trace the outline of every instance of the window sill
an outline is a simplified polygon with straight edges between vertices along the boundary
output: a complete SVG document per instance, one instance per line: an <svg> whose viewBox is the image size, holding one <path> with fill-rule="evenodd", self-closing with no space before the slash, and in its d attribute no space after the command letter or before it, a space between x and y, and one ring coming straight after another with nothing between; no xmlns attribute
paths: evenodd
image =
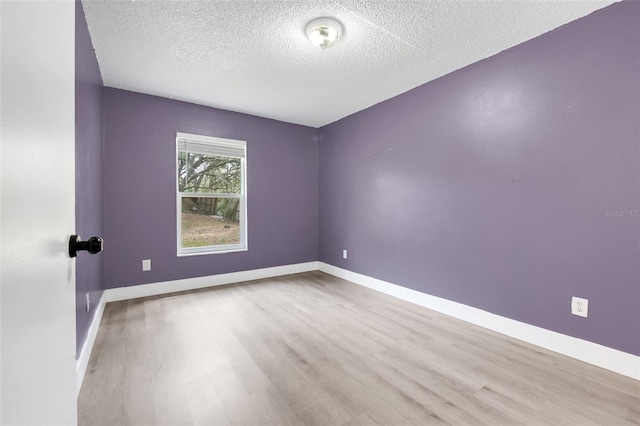
<svg viewBox="0 0 640 426"><path fill-rule="evenodd" d="M177 253L177 257L199 256L200 255L211 255L231 253L248 251L248 248L244 247L246 248L237 248L226 250L221 250L201 252L193 252L191 253L187 252Z"/></svg>

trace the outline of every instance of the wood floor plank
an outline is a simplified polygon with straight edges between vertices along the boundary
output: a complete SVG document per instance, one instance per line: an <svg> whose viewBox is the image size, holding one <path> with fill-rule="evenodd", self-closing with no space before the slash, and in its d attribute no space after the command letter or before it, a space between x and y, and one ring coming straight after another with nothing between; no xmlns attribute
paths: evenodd
<svg viewBox="0 0 640 426"><path fill-rule="evenodd" d="M111 303L105 309L78 402L78 417L80 425L427 425L601 425L640 426L640 382L612 373L316 271L226 286Z"/></svg>

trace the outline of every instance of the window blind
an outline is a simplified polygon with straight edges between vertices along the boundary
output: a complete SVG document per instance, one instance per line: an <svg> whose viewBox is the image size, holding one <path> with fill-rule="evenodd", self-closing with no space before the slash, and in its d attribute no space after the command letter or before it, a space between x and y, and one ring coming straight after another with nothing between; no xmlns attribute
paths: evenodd
<svg viewBox="0 0 640 426"><path fill-rule="evenodd" d="M205 155L238 158L246 158L246 142L235 140L211 138L204 139L195 139L183 134L178 134L177 140L178 146L178 150L181 152Z"/></svg>

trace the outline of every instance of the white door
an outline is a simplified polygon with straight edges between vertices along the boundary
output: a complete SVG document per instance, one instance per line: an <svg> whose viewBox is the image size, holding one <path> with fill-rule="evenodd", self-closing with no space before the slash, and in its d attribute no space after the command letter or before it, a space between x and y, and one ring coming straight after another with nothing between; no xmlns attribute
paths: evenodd
<svg viewBox="0 0 640 426"><path fill-rule="evenodd" d="M23 424L76 424L75 355L75 265L67 254L67 240L74 230L75 216L75 165L74 70L75 6L73 1L2 1L0 7L1 49L0 78L1 82L0 115L1 124L0 165L1 193L0 212L0 330L0 423L4 425Z"/></svg>

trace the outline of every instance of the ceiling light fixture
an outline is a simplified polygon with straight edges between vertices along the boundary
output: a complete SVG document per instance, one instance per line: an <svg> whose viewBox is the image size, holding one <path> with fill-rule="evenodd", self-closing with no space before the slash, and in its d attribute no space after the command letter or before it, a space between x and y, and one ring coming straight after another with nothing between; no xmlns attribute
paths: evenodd
<svg viewBox="0 0 640 426"><path fill-rule="evenodd" d="M306 34L313 45L323 50L333 45L338 40L342 33L342 25L334 19L325 17L323 18L319 18L312 21L306 26Z"/></svg>

